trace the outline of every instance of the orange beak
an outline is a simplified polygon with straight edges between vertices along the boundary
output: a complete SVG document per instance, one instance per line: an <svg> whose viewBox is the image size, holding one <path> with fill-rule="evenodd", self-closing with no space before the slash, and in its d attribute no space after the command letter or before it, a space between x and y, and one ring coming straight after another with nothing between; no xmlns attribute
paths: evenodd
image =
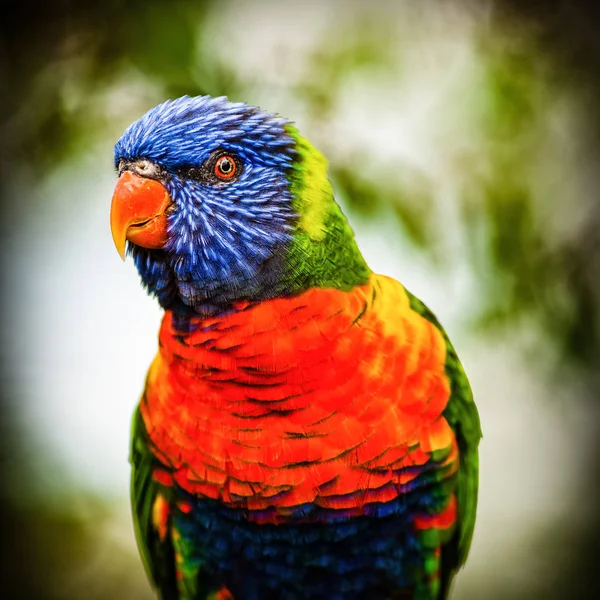
<svg viewBox="0 0 600 600"><path fill-rule="evenodd" d="M171 198L165 187L158 181L141 177L127 170L120 176L113 195L110 216L111 231L115 245L122 259L125 260L126 239L142 247L156 249L163 248L167 240L167 210L172 204Z"/></svg>

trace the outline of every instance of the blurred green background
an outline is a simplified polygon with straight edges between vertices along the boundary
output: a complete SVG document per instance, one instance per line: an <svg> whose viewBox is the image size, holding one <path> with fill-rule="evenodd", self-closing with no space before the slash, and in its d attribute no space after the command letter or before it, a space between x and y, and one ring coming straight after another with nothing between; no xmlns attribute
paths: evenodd
<svg viewBox="0 0 600 600"><path fill-rule="evenodd" d="M142 291L131 263L121 264L110 239L108 214L113 185L112 147L127 125L157 103L184 94L226 95L286 115L328 156L335 192L354 228L361 248L374 270L397 277L436 312L451 335L471 379L483 424L480 508L471 557L455 583L454 599L549 599L598 597L598 452L600 337L600 108L600 12L595 3L482 1L315 2L145 1L89 3L61 1L39 5L23 0L4 12L0 62L2 109L0 156L3 201L2 238L2 376L4 404L2 427L2 597L62 600L152 599L137 553L128 508L128 424L155 347L160 310Z"/></svg>

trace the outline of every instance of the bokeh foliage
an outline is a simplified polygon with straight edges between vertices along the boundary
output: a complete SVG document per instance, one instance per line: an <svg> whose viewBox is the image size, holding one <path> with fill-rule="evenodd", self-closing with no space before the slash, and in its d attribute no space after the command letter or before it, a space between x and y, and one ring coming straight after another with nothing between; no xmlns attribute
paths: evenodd
<svg viewBox="0 0 600 600"><path fill-rule="evenodd" d="M596 197L600 183L593 173L597 165L600 116L596 100L600 85L600 51L596 9L568 2L544 3L489 2L488 24L477 35L475 46L480 61L458 122L469 139L457 141L456 160L459 172L453 186L460 233L475 278L470 326L485 335L502 335L532 323L537 333L527 350L537 369L541 353L546 355L546 367L563 364L578 370L590 391L595 386L600 358L600 206ZM18 3L5 15L0 60L2 103L1 182L39 181L105 136L118 137L124 126L147 108L168 97L202 94L221 95L252 102L267 95L259 88L270 85L274 94L291 98L315 131L327 128L352 84L403 78L403 58L393 51L398 35L394 19L372 14L359 3L351 3L359 18L346 20L320 37L306 58L309 76L290 80L285 91L240 71L227 48L214 49L213 26L227 3L184 0L87 3L62 0L46 4ZM445 238L444 215L439 212L439 185L433 176L409 164L385 162L374 147L344 149L328 143L325 135L320 142L328 156L335 188L348 207L367 220L390 216L398 224L398 233L420 250L435 270L447 271L458 258ZM57 584L94 552L105 508L86 498L81 512L8 506L5 533L14 562L38 564L44 586L26 580L25 573L16 567L7 589L21 585L21 597L77 598L83 593L76 583ZM552 117L563 101L579 107L579 146L572 151L573 140L565 140L565 161L586 157L588 180L572 187L560 179L572 176L570 169L561 170L563 149ZM106 583L89 598L118 597L129 577L121 571L121 578ZM561 228L572 212L584 215L574 224ZM57 545L65 552L48 561ZM583 581L590 574L579 562ZM578 188L578 197L564 196Z"/></svg>

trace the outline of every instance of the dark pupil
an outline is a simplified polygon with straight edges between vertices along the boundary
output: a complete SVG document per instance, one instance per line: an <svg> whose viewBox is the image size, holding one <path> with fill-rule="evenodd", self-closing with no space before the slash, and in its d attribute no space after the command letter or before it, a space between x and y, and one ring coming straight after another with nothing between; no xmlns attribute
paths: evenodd
<svg viewBox="0 0 600 600"><path fill-rule="evenodd" d="M229 174L231 171L233 167L231 160L227 158L223 158L220 162L219 166L220 170L223 174Z"/></svg>

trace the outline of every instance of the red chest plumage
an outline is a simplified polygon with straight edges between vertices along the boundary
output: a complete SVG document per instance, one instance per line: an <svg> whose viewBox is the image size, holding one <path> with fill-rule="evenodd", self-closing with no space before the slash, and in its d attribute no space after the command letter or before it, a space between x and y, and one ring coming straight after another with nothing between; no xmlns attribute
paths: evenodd
<svg viewBox="0 0 600 600"><path fill-rule="evenodd" d="M445 342L435 327L411 309L403 287L392 279L373 275L369 284L347 292L335 290L312 290L293 298L273 300L254 305L240 305L228 316L194 321L192 334L173 330L172 315L166 314L161 328L159 352L151 367L140 410L156 451L179 485L191 493L221 500L233 506L261 510L273 505L284 519L288 507L313 502L325 508L344 509L359 515L365 502L385 502L402 493L402 487L420 473L411 466L427 464L434 450L453 473L458 465L455 437L442 414L449 397L449 383L444 372ZM360 496L347 495L362 489Z"/></svg>

